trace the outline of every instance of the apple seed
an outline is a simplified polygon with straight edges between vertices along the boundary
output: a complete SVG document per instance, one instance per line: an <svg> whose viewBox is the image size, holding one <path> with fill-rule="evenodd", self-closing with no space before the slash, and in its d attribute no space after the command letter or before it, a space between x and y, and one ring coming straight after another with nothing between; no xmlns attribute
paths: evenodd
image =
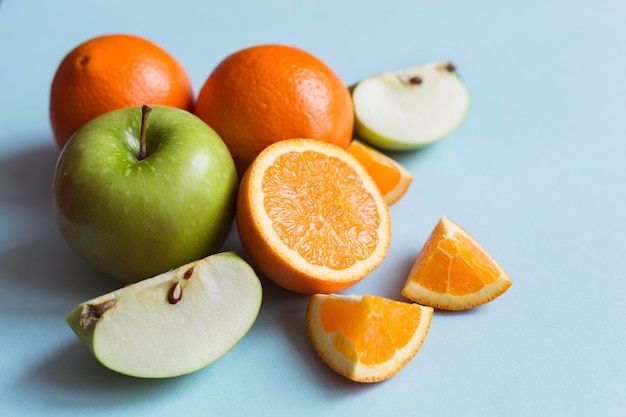
<svg viewBox="0 0 626 417"><path fill-rule="evenodd" d="M188 279L193 275L194 270L194 266L193 265L184 273L183 278L183 279L187 280Z"/></svg>
<svg viewBox="0 0 626 417"><path fill-rule="evenodd" d="M171 287L169 292L168 295L168 302L173 305L177 303L181 300L183 291L180 282L176 281L172 287Z"/></svg>
<svg viewBox="0 0 626 417"><path fill-rule="evenodd" d="M418 85L422 83L422 78L418 76L413 76L407 80L408 83L414 85Z"/></svg>
<svg viewBox="0 0 626 417"><path fill-rule="evenodd" d="M94 325L101 320L104 313L108 310L114 307L116 303L116 299L112 299L96 305L90 304L85 305L81 314L79 321L80 326L84 329Z"/></svg>
<svg viewBox="0 0 626 417"><path fill-rule="evenodd" d="M416 75L408 77L407 75L398 75L397 77L399 81L403 84L408 85L418 85L422 84L423 80L422 77Z"/></svg>

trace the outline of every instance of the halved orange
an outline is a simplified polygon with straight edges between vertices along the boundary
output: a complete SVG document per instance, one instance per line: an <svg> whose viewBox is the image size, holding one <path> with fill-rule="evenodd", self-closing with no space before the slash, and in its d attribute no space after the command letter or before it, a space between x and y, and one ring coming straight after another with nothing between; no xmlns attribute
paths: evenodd
<svg viewBox="0 0 626 417"><path fill-rule="evenodd" d="M392 205L398 201L407 191L413 179L412 175L404 166L385 154L363 143L356 139L353 139L348 147L348 151L357 158L373 178L380 190L387 204Z"/></svg>
<svg viewBox="0 0 626 417"><path fill-rule="evenodd" d="M380 264L388 253L391 232L389 210L372 178L355 158L346 150L336 145L312 139L291 139L274 143L263 150L251 164L241 181L237 205L237 227L242 245L257 269L280 286L292 291L304 293L328 293L340 291L360 281Z"/></svg>
<svg viewBox="0 0 626 417"><path fill-rule="evenodd" d="M331 369L356 382L376 382L390 378L398 372L415 356L422 346L430 327L433 313L432 308L413 303L408 303L371 295L356 296L358 295L316 294L310 297L306 312L307 331L312 344L320 357Z"/></svg>
<svg viewBox="0 0 626 417"><path fill-rule="evenodd" d="M505 271L495 260L468 232L448 218L443 216L434 228L413 265L402 291L403 296L417 303L444 310L460 310L472 308L489 302L504 293L512 284L512 280Z"/></svg>

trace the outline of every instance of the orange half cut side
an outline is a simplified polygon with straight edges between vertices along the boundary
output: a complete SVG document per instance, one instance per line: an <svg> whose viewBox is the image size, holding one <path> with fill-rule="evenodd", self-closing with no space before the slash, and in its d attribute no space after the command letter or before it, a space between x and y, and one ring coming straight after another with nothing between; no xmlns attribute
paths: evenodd
<svg viewBox="0 0 626 417"><path fill-rule="evenodd" d="M330 293L342 290L361 280L378 266L386 256L389 248L391 230L389 209L375 183L358 161L346 150L335 145L313 139L292 139L275 143L266 148L252 163L241 181L237 205L237 224L242 245L258 269L278 285L292 291L304 293Z"/></svg>
<svg viewBox="0 0 626 417"><path fill-rule="evenodd" d="M372 295L358 295L316 294L310 297L306 312L307 331L312 344L318 355L330 368L349 379L358 382L375 382L385 380L396 374L415 356L422 346L429 330L433 312L432 308L413 303L402 302Z"/></svg>

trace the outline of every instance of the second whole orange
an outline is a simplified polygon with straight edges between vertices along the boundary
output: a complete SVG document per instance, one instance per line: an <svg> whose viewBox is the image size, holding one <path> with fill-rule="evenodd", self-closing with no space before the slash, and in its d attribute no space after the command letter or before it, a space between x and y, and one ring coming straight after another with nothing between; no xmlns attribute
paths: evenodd
<svg viewBox="0 0 626 417"><path fill-rule="evenodd" d="M347 87L333 70L325 63L308 52L295 47L275 44L263 44L243 49L228 56L212 71L200 91L197 100L195 113L215 130L228 146L241 174L264 148L277 141L305 137L335 144L345 149L349 145L352 135L354 116L351 98Z"/></svg>

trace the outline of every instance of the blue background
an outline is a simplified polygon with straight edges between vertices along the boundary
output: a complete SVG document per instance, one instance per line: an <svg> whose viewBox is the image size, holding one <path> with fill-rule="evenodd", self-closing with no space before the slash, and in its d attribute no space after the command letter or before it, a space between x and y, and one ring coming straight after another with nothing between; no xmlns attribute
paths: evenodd
<svg viewBox="0 0 626 417"><path fill-rule="evenodd" d="M626 6L622 0L573 1L417 0L295 2L291 1L58 1L2 0L0 12L0 415L177 415L320 415L521 416L619 416L626 407L626 360L624 356L626 304L626 194L625 179L626 63ZM58 232L51 211L51 181L57 153L48 119L49 87L58 63L73 47L93 36L117 32L134 33L151 39L170 51L187 69L197 92L214 66L227 55L252 44L275 42L302 47L327 62L348 85L370 74L451 58L472 94L472 106L462 125L445 139L421 151L393 155L413 172L414 181L405 197L392 208L393 236L389 256L373 274L346 292L397 298L412 262L440 216L445 214L472 233L508 271L515 283L508 292L488 305L463 313L436 313L422 351L398 374L386 382L370 385L355 384L334 373L316 357L304 330L303 313L307 297L284 291L263 280L265 295L262 311L248 336L221 360L195 374L168 380L140 380L116 374L100 366L74 336L62 318L76 304L120 285L95 273L69 250ZM224 248L241 251L234 231Z"/></svg>

